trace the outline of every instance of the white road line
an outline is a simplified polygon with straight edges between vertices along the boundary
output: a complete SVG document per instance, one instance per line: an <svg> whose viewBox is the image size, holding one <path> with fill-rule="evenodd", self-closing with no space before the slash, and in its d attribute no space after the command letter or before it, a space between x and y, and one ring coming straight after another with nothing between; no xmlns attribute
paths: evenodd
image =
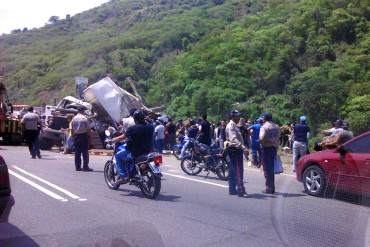
<svg viewBox="0 0 370 247"><path fill-rule="evenodd" d="M42 192L55 199L63 202L67 202L69 200L65 198L64 198L57 194L41 186L26 178L20 175L9 169L8 169L10 174L16 177L22 181L41 191Z"/></svg>
<svg viewBox="0 0 370 247"><path fill-rule="evenodd" d="M51 187L65 194L73 199L79 200L82 199L78 196L56 185L48 181L30 173L14 165L13 166L14 168L23 173L45 184L46 184Z"/></svg>
<svg viewBox="0 0 370 247"><path fill-rule="evenodd" d="M177 170L169 169L171 170L166 170L169 172L180 172Z"/></svg>
<svg viewBox="0 0 370 247"><path fill-rule="evenodd" d="M186 180L188 180L201 183L211 185L220 187L224 188L228 188L228 186L216 183L205 181L195 179L186 177L184 176L172 174L164 172L161 173L168 176L170 176Z"/></svg>

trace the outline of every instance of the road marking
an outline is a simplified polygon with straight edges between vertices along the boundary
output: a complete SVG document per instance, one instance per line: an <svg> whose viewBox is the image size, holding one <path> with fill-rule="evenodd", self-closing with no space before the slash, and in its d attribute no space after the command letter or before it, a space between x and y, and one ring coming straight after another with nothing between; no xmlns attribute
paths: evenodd
<svg viewBox="0 0 370 247"><path fill-rule="evenodd" d="M45 184L46 184L51 187L65 194L73 199L79 200L82 199L78 196L50 182L37 176L30 173L14 165L13 166L14 168L23 173Z"/></svg>
<svg viewBox="0 0 370 247"><path fill-rule="evenodd" d="M171 169L167 171L170 172L176 172L176 173L180 171Z"/></svg>
<svg viewBox="0 0 370 247"><path fill-rule="evenodd" d="M41 186L26 178L20 175L9 169L8 169L10 174L16 177L22 181L41 191L42 192L55 199L63 202L67 202L69 200L65 198L64 198L57 194Z"/></svg>
<svg viewBox="0 0 370 247"><path fill-rule="evenodd" d="M216 183L205 181L195 179L186 177L184 176L172 174L164 172L161 173L168 176L170 176L186 180L188 180L201 183L211 185L220 187L224 188L228 188L229 186L224 185Z"/></svg>

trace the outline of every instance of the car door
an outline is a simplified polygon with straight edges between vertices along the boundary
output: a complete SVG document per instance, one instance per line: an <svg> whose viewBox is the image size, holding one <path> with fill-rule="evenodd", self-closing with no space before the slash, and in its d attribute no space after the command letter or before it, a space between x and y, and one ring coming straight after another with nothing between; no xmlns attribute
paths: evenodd
<svg viewBox="0 0 370 247"><path fill-rule="evenodd" d="M344 147L345 152L344 159L345 164L351 171L349 172L353 175L353 180L356 176L360 182L359 187L354 186L355 191L354 192L360 194L365 194L370 195L370 132L367 133L345 144Z"/></svg>

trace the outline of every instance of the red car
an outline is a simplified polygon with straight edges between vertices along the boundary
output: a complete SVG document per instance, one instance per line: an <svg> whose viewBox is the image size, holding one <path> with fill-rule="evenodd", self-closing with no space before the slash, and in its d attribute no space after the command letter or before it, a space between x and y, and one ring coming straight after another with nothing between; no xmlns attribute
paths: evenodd
<svg viewBox="0 0 370 247"><path fill-rule="evenodd" d="M328 189L336 191L347 192L362 195L370 196L370 131L365 133L352 139L346 143L334 149L330 149L303 156L298 162L296 169L296 174L297 180L303 183L306 193L315 196L322 196Z"/></svg>
<svg viewBox="0 0 370 247"><path fill-rule="evenodd" d="M9 177L8 169L6 164L1 155L0 158L0 196L6 196L10 195L11 191Z"/></svg>

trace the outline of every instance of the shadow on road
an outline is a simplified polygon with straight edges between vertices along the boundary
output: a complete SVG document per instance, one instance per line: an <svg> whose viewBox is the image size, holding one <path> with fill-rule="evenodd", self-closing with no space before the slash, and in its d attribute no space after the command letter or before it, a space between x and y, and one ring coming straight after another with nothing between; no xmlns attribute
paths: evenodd
<svg viewBox="0 0 370 247"><path fill-rule="evenodd" d="M254 194L248 194L245 198L261 199L277 198L276 197L275 195L262 194L256 193L252 193Z"/></svg>
<svg viewBox="0 0 370 247"><path fill-rule="evenodd" d="M284 193L279 192L276 192L275 195L276 195L280 196L279 195L285 198L296 197L304 197L308 195L305 194L300 194L292 193L288 193L282 192Z"/></svg>
<svg viewBox="0 0 370 247"><path fill-rule="evenodd" d="M0 246L13 247L23 246L32 247L37 247L39 246L36 242L15 226L9 223L8 220L11 209L15 203L14 198L11 196L8 197L0 198Z"/></svg>
<svg viewBox="0 0 370 247"><path fill-rule="evenodd" d="M180 196L173 195L159 194L157 198L154 200L159 201L176 202L180 201L178 199L182 197ZM117 190L124 192L128 192L128 194L122 194L120 195L127 196L132 196L145 198L145 197L139 189L137 190L123 189L121 188Z"/></svg>

